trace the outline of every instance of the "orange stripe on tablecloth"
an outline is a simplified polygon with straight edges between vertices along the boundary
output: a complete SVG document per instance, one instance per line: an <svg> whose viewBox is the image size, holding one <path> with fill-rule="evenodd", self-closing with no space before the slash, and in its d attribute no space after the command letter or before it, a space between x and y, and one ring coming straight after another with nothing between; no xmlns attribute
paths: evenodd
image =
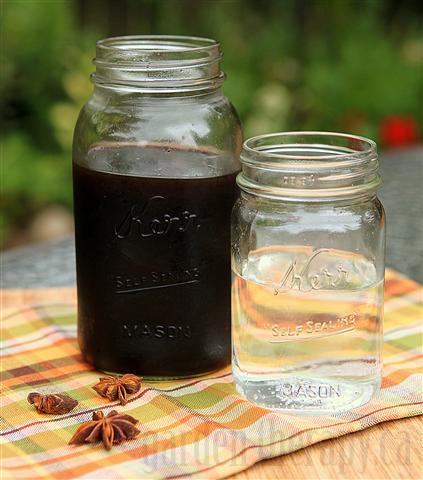
<svg viewBox="0 0 423 480"><path fill-rule="evenodd" d="M385 300L395 296L399 296L421 288L421 285L407 278L402 278L394 277L392 278L388 278L385 282L385 287L384 292L385 296Z"/></svg>
<svg viewBox="0 0 423 480"><path fill-rule="evenodd" d="M171 439L164 439L151 445L143 445L137 448L120 453L101 459L102 468L106 464L115 466L126 461L143 458L147 456L152 455L171 449L180 447L184 445L192 444L199 441L197 430L193 430L174 437ZM98 464L87 464L57 472L49 472L50 475L59 480L67 480L73 476L86 475L92 472L98 468ZM208 429L208 435L219 428L225 428L221 426L213 426ZM104 447L100 446L94 448L102 449Z"/></svg>
<svg viewBox="0 0 423 480"><path fill-rule="evenodd" d="M171 439L164 439L153 444L149 445L143 445L128 451L113 455L107 458L101 460L102 466L106 463L114 466L119 463L134 459L139 459L147 456L152 455L171 449L178 448L184 445L192 444L206 438L216 430L228 428L226 425L218 424L213 424L203 423L203 424L187 432L175 436ZM70 468L59 472L49 472L50 475L59 480L67 480L73 476L86 475L98 468L98 464L86 464L74 468ZM100 446L94 448L102 449L104 447ZM78 456L84 451L79 451ZM201 438L198 437L200 433Z"/></svg>
<svg viewBox="0 0 423 480"><path fill-rule="evenodd" d="M417 402L415 403L395 405L382 408L348 422L335 424L328 426L311 427L297 432L289 437L284 438L284 439L260 445L253 445L246 447L232 457L214 465L201 470L198 470L194 472L186 472L186 473L174 476L166 477L162 480L173 480L179 478L188 477L200 473L212 470L225 464L233 460L246 452L246 451L257 448L262 448L276 445L285 441L290 440L303 433L306 433L313 430L317 430L323 428L328 428L341 425L345 425L359 421L376 413L389 409L408 406L419 405L423 404L423 402ZM386 421L393 420L391 419L387 419ZM263 457L258 460L265 459ZM351 433L349 431L345 434ZM304 445L309 446L310 444Z"/></svg>
<svg viewBox="0 0 423 480"><path fill-rule="evenodd" d="M120 406L120 401L110 402L105 405L101 405L88 409L72 413L49 419L36 421L22 425L13 429L10 429L4 432L0 432L0 436L5 436L25 429L38 424L51 423L62 420L65 418L70 418L85 414L92 413L103 408L110 407ZM128 400L127 405L139 399L147 393L151 391L161 394L182 390L182 389L191 387L207 380L218 380L231 375L230 373L225 373L225 374L213 377L197 379L186 384L181 385L168 389L157 390L152 387L149 387L143 390Z"/></svg>
<svg viewBox="0 0 423 480"><path fill-rule="evenodd" d="M37 315L36 319L43 318L38 316L37 312L35 311L39 309L43 309L47 306L45 305L28 305L24 307L20 307L18 310L14 310L10 307L8 308L12 311L1 317L2 322L4 322L19 315L27 315L31 313L33 313Z"/></svg>
<svg viewBox="0 0 423 480"><path fill-rule="evenodd" d="M42 374L38 372L31 373L23 376L3 381L4 387L11 388L15 386L27 386L36 385L40 383L48 383L66 378L71 374L76 372L93 371L93 367L87 364L80 363L76 363L60 367L53 367L52 369L44 371ZM58 374L54 374L55 369Z"/></svg>
<svg viewBox="0 0 423 480"><path fill-rule="evenodd" d="M243 449L230 458L210 467L192 472L187 472L183 474L165 478L168 480L189 476L211 470L233 460L247 451L256 448L262 448L276 445L292 439L306 432L313 431L351 424L373 415L379 412L395 408L415 406L423 404L423 402L415 402L389 406L378 409L346 422L340 422L330 425L322 425L314 427L310 427L300 430L289 436L266 444L255 445L251 445ZM115 465L135 458L140 458L140 453L145 453L141 458L151 454L161 453L167 449L156 449L156 452L149 446L145 445L119 454L111 454L109 457L101 459L101 464ZM67 480L73 476L87 474L98 468L97 462L92 462L72 469L63 470L59 472L48 472L49 475L59 480ZM153 445L168 444L167 440ZM57 458L57 461L62 461L69 456ZM88 447L100 449L104 447L100 446L94 447ZM32 479L45 477L33 476ZM182 443L176 442L180 448ZM209 434L215 430L209 429ZM194 442L185 442L184 445L188 444ZM75 455L81 455L81 451ZM171 448L176 448L173 444Z"/></svg>
<svg viewBox="0 0 423 480"><path fill-rule="evenodd" d="M184 417L179 418L173 423L162 428L143 432L136 439L140 440L153 434L162 433L172 429L177 425L181 425L186 423L196 415L191 412ZM43 466L70 459L80 455L80 452L76 451L70 454L57 458L49 458L45 460L37 462L37 465ZM235 399L232 403L228 405L218 413L219 416L224 415L240 404L245 402L245 400ZM206 421L202 419L203 424L207 423L211 423L215 425L219 428L226 428L226 424L222 424L218 422L209 419ZM7 467L8 470L21 470L27 468L27 465L17 465L19 466ZM191 429L201 432L196 426ZM263 416L267 415L269 411L263 411ZM198 416L203 417L200 413ZM81 415L79 411L77 415Z"/></svg>
<svg viewBox="0 0 423 480"><path fill-rule="evenodd" d="M414 280L395 270L386 267L385 272L385 281L398 280L396 281L406 282L414 285L421 286L418 282Z"/></svg>
<svg viewBox="0 0 423 480"><path fill-rule="evenodd" d="M55 383L56 382L59 381L64 380L74 375L73 371L60 375L50 378L46 378L27 382L22 386L26 387L30 386L34 387L41 384L49 384L53 379ZM79 373L88 372L95 372L95 370L90 366L84 366L84 368L80 368L78 371ZM22 385L14 385L11 387L9 387L9 390L18 389Z"/></svg>
<svg viewBox="0 0 423 480"><path fill-rule="evenodd" d="M412 375L417 373L422 370L419 366L414 369L402 369L396 370L389 375L383 377L382 379L381 388L387 388L401 383L405 380Z"/></svg>
<svg viewBox="0 0 423 480"><path fill-rule="evenodd" d="M389 365L390 367L395 368L395 365L413 361L419 359L423 357L423 354L418 354L413 356L405 358L401 360L396 361L392 363L389 363L384 361L384 363L387 367Z"/></svg>
<svg viewBox="0 0 423 480"><path fill-rule="evenodd" d="M39 320L45 319L45 318L54 320L55 315L40 315L39 310L45 311L46 309L63 308L72 308L73 312L68 314L74 314L77 304L73 303L41 303L43 304L30 305L19 307L16 311L11 307L6 308L11 312L1 317L0 317L3 323L19 315L23 315L25 320L30 314L34 314L34 318L31 318L30 321Z"/></svg>
<svg viewBox="0 0 423 480"><path fill-rule="evenodd" d="M34 355L29 359L34 360L32 363L26 362L22 364L18 362L9 361L2 373L3 377L9 380L13 378L22 378L23 376L35 373L41 373L56 369L60 369L60 367L76 363L81 364L85 363L81 354L77 348L73 345L65 344L61 349L53 348L52 351L57 355ZM65 353L65 355L57 356L58 353ZM34 362L41 358L46 358L37 362Z"/></svg>
<svg viewBox="0 0 423 480"><path fill-rule="evenodd" d="M263 408L257 407L250 408L244 412L235 419L229 422L221 423L209 420L195 428L199 430L203 434L205 426L210 424L217 425L221 428L227 429L230 428L237 430L251 426L254 423L261 418L269 413L269 411Z"/></svg>
<svg viewBox="0 0 423 480"><path fill-rule="evenodd" d="M411 375L417 373L411 369L404 369L402 370L396 370L382 379L382 388L386 388L400 383ZM129 399L128 403L132 403L151 391L157 392L161 394L165 394L169 392L175 391L190 387L205 380L203 379L199 379L187 384L175 387L170 389L158 391L150 387L143 390L136 396ZM8 435L24 429L29 428L37 424L52 423L62 420L65 416L44 420L35 421L5 432L0 433L0 436ZM102 408L108 407L119 406L119 402L114 402L103 406L97 406L93 408L75 413L69 414L65 418L70 418L84 414L91 413ZM240 403L246 402L242 399L235 399L223 410L219 412L219 416L224 413L225 409L228 410ZM184 422L193 415L191 413L182 419L178 419L178 422ZM165 427L164 427L156 432L165 431L173 426L173 424ZM231 374L228 373L221 376L211 378L214 379L218 379L226 377ZM403 361L408 361L411 359L407 359Z"/></svg>
<svg viewBox="0 0 423 480"><path fill-rule="evenodd" d="M38 335L28 340L24 340L0 347L0 351L11 349L24 345L42 340L54 334L64 334L62 325L56 325L50 324L52 325L47 325L43 328L51 330L45 333L41 333ZM28 333L20 335L23 336L27 336ZM69 329L66 333L72 333ZM66 336L67 339L71 337ZM9 339L4 343L11 340ZM76 335L73 336L76 338ZM18 352L21 353L23 352Z"/></svg>
<svg viewBox="0 0 423 480"><path fill-rule="evenodd" d="M13 378L21 378L26 375L44 372L54 369L58 369L62 366L65 366L76 363L81 364L85 363L82 359L82 355L76 348L71 345L65 345L66 348L59 349L55 348L52 349L57 355L43 356L35 355L30 358L30 360L34 360L32 363L26 362L25 363L9 361L2 372L2 377L9 380ZM36 362L34 361L44 357L45 359ZM58 353L65 353L65 355L57 356ZM17 358L21 359L18 355Z"/></svg>
<svg viewBox="0 0 423 480"><path fill-rule="evenodd" d="M74 336L70 336L68 337L63 337L56 340L45 345L38 347L34 348L30 348L27 350L2 355L2 359L10 358L10 357L22 355L27 354L32 355L33 352L37 352L44 349L48 349L55 346L62 344L64 342L68 342L71 344L76 346L76 337ZM57 331L55 331L38 338L27 342L23 342L6 348L12 349L26 343L31 343L36 341L40 341L40 340L53 334L61 334ZM80 353L79 347L75 347L75 351Z"/></svg>
<svg viewBox="0 0 423 480"><path fill-rule="evenodd" d="M198 425L190 427L190 431L178 435L179 439L190 433L197 432L201 434L202 438L206 438L212 432L219 429L229 429L232 425L238 429L248 427L259 419L268 414L269 412L263 409L255 408L249 409L240 415L230 423L220 423L212 419L205 420L203 415L197 414L191 412L184 417L179 419L172 424L155 430L149 430L136 438L140 440L152 434L162 433L170 430L179 425L185 424L195 417L199 417L202 422ZM224 414L236 407L239 403L246 402L242 400L236 400L219 412L219 416ZM39 465L47 465L59 461L63 461L62 457L59 459L49 459L36 463ZM10 470L18 470L25 469L27 466L18 466L14 467L9 467ZM65 459L71 459L78 455L78 451L74 454L66 455ZM184 407L181 405L180 410Z"/></svg>

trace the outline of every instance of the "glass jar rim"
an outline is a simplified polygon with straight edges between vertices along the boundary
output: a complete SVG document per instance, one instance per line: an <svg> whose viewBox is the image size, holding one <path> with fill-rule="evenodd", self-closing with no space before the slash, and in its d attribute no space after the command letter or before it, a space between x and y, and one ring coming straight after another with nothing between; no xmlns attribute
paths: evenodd
<svg viewBox="0 0 423 480"><path fill-rule="evenodd" d="M375 154L377 149L376 143L372 140L362 136L352 134L335 132L315 131L288 131L258 135L245 140L243 144L243 153L255 156L259 155L263 158L286 160L332 160L335 158L341 160L351 157L364 156ZM324 155L294 155L272 150L280 148L284 150L283 145L287 146L287 143L275 143L279 140L283 139L302 139L314 137L323 139L332 137L335 139L348 141L357 145L361 142L367 147L362 150L353 150L342 152L334 150L342 147L331 144L314 144L304 143L292 144L296 149L300 145L312 149L313 145L327 148L334 147L335 149Z"/></svg>
<svg viewBox="0 0 423 480"><path fill-rule="evenodd" d="M376 142L361 136L344 133L313 131L294 131L259 135L248 139L244 142L241 154L242 171L237 178L238 185L245 192L272 198L278 198L293 201L330 201L336 199L345 199L372 194L381 185Z"/></svg>
<svg viewBox="0 0 423 480"><path fill-rule="evenodd" d="M130 36L120 36L107 38L97 41L97 58L94 59L94 63L108 63L100 58L103 56L107 57L114 54L119 55L119 64L124 64L126 59L128 64L133 64L138 61L144 62L149 61L162 66L169 65L170 62L197 64L201 61L207 60L214 61L218 60L222 57L222 53L220 49L220 43L216 40L204 37L190 36L162 35L134 35ZM185 59L179 57L185 54L194 54L198 57Z"/></svg>
<svg viewBox="0 0 423 480"><path fill-rule="evenodd" d="M97 41L97 46L104 48L120 48L119 45L143 46L148 42L154 44L155 48L150 49L140 48L144 50L159 50L158 46L163 45L167 47L173 46L178 47L178 51L191 50L197 50L219 46L219 42L217 40L206 37L175 35L128 35L126 36L122 36L108 37Z"/></svg>

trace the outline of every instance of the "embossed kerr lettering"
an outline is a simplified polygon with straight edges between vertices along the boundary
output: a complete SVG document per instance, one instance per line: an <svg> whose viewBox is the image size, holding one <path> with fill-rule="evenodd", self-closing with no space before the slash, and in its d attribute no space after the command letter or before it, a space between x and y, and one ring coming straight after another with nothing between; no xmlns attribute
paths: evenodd
<svg viewBox="0 0 423 480"><path fill-rule="evenodd" d="M150 198L143 204L140 205L136 204L131 206L115 229L115 234L117 238L122 239L126 238L135 230L141 238L147 238L155 236L164 236L172 232L185 232L190 229L200 229L200 224L198 215L187 210L183 210L178 214L159 213L158 210L162 209L165 197L158 195Z"/></svg>
<svg viewBox="0 0 423 480"><path fill-rule="evenodd" d="M331 271L325 267L318 270L313 270L315 260L321 255L331 250L323 248L315 251L307 260L303 266L299 265L298 259L294 259L283 275L281 281L275 289L274 293L277 295L281 289L292 289L296 288L301 291L318 290L324 288L331 288L343 285L349 283L348 273L342 265L337 265L335 270Z"/></svg>

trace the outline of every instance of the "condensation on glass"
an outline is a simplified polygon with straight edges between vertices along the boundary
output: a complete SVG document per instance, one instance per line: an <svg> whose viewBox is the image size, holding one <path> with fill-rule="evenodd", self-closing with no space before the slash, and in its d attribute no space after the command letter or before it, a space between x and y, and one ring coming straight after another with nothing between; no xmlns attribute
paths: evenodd
<svg viewBox="0 0 423 480"><path fill-rule="evenodd" d="M224 75L220 69L221 49L215 40L191 37L137 36L105 39L97 43L93 94L81 111L75 130L73 153L78 303L78 339L85 358L100 370L123 373L131 372L150 377L181 377L201 374L227 365L230 361L230 213L237 196L235 177L240 170L239 157L242 141L242 134L237 114L222 90Z"/></svg>
<svg viewBox="0 0 423 480"><path fill-rule="evenodd" d="M301 413L333 413L348 410L366 403L380 387L384 273L385 227L384 210L375 193L380 184L376 146L372 140L345 134L314 132L293 132L259 136L246 140L241 155L242 170L237 179L241 194L232 213L232 314L233 374L238 391L254 402L265 407Z"/></svg>

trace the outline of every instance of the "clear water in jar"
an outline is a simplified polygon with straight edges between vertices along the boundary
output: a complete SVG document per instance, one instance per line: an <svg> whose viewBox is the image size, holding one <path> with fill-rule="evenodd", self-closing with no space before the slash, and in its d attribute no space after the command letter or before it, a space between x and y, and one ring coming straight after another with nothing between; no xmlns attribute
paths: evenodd
<svg viewBox="0 0 423 480"><path fill-rule="evenodd" d="M251 252L239 269L233 264L232 299L233 374L238 391L253 402L264 407L303 413L331 414L348 410L366 403L380 386L383 296L383 274L378 273L373 263L360 255L339 250L302 247L267 247Z"/></svg>

